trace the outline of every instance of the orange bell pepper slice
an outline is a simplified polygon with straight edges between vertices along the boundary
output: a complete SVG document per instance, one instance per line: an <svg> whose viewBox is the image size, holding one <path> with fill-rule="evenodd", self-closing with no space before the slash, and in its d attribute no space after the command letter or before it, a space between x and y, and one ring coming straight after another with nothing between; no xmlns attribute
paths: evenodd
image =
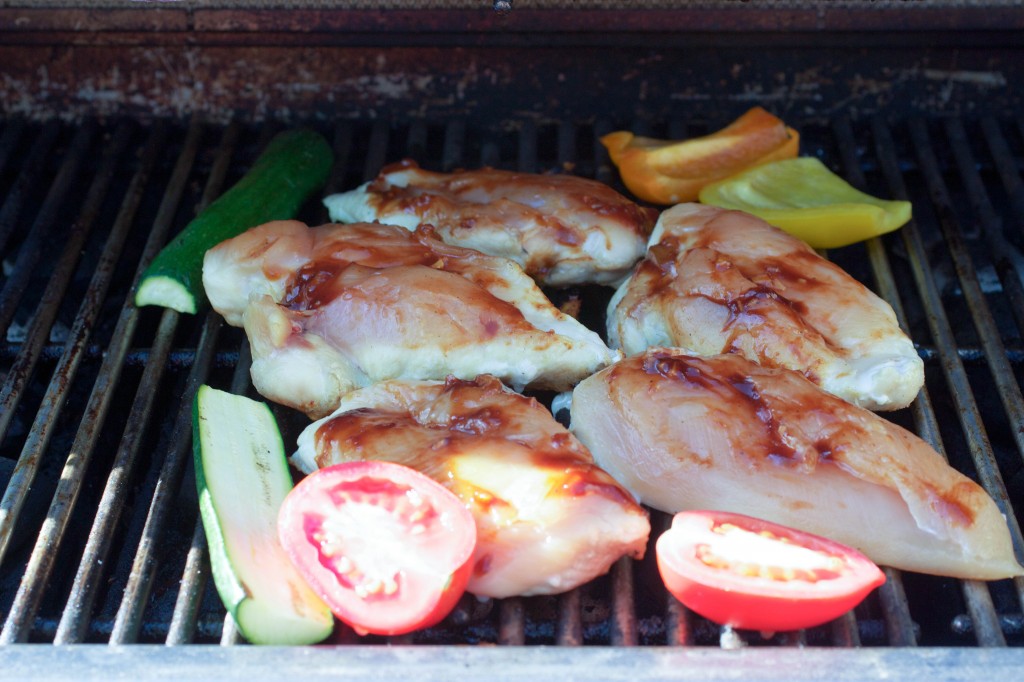
<svg viewBox="0 0 1024 682"><path fill-rule="evenodd" d="M799 149L799 134L781 120L761 107L754 107L725 128L709 135L680 141L639 137L628 131L618 131L604 135L601 139L627 188L638 198L654 203L667 205L696 200L702 187L709 183L723 179L749 168L773 161L797 157Z"/></svg>

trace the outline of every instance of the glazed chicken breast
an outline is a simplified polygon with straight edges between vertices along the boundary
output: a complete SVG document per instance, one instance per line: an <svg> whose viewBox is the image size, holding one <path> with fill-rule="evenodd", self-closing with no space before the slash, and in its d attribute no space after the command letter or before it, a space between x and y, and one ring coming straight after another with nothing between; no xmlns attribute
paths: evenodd
<svg viewBox="0 0 1024 682"><path fill-rule="evenodd" d="M571 430L591 451L597 463L648 505L670 513L701 508L746 514L812 532L855 547L880 564L913 571L964 578L999 579L1021 574L1004 516L982 488L956 470L919 437L877 415L826 393L795 371L758 366L737 354L703 358L674 349L657 348L627 359L579 383L572 396Z"/></svg>
<svg viewBox="0 0 1024 682"><path fill-rule="evenodd" d="M573 176L520 173L491 169L438 173L424 170L408 160L385 167L375 180L346 193L330 195L324 201L332 220L343 222L382 222L412 229L424 223L433 225L443 241L514 260L542 285L559 286L588 283L618 284L643 254L647 239L658 213L653 209L643 208L600 182Z"/></svg>
<svg viewBox="0 0 1024 682"><path fill-rule="evenodd" d="M478 543L468 590L478 596L497 597L562 593L605 573L620 556L643 557L650 528L647 515L626 490L595 465L589 452L536 401L506 389L495 377L482 376L472 381L450 379L444 382L387 381L346 395L336 413L309 426L300 436L293 463L305 472L351 460L385 460L409 466L436 480L457 495L473 513L478 529Z"/></svg>
<svg viewBox="0 0 1024 682"><path fill-rule="evenodd" d="M835 265L820 257L805 243L749 214L694 204L681 204L663 213L650 239L647 255L613 297L608 308L608 342L631 356L651 346L681 347L701 356L734 352L767 367L795 369L826 390L857 405L874 410L894 410L910 405L924 383L923 363L889 305Z"/></svg>
<svg viewBox="0 0 1024 682"><path fill-rule="evenodd" d="M442 379L449 375L470 379L482 373L494 374L518 389L528 386L562 391L619 357L596 334L555 308L514 262L443 243L425 229L410 232L400 227L376 224L326 225L311 229L297 221L278 221L254 228L209 250L204 261L203 281L210 303L230 324L244 327L252 346L252 383L263 396L317 418L333 412L344 394L360 386L391 378Z"/></svg>

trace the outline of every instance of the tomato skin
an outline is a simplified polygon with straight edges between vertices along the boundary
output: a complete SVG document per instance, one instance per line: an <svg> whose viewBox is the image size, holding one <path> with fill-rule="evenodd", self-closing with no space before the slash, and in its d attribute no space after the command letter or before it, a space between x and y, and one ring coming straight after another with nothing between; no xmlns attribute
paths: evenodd
<svg viewBox="0 0 1024 682"><path fill-rule="evenodd" d="M738 628L774 632L813 627L837 618L861 602L871 591L885 582L885 576L874 563L854 549L819 536L740 514L712 511L692 511L675 514L671 528L660 536L656 544L657 564L666 587L679 601L697 613L717 623ZM809 576L816 570L816 581L799 577L775 578L748 574L755 570L781 572L781 568L770 568L759 560L758 551L750 551L740 562L740 571L733 565L711 565L728 562L701 560L697 555L715 556L716 548L726 550L722 538L731 532L735 539L728 550L733 560L741 542L752 535L757 546L766 547L763 533L784 553L793 548L806 548L826 557L829 568L795 569Z"/></svg>
<svg viewBox="0 0 1024 682"><path fill-rule="evenodd" d="M326 467L307 476L287 496L278 515L278 534L286 553L307 582L338 618L360 634L397 635L432 626L448 615L463 594L471 574L477 527L471 513L453 493L413 469L389 462L357 461Z"/></svg>

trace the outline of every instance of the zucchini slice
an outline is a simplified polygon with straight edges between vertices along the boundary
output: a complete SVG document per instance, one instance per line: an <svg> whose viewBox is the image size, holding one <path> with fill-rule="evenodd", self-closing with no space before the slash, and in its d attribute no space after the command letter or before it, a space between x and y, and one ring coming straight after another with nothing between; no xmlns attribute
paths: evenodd
<svg viewBox="0 0 1024 682"><path fill-rule="evenodd" d="M239 181L205 209L159 252L142 275L135 297L135 306L158 305L193 315L207 304L202 282L202 266L205 252L217 244L250 228L270 221L294 218L309 196L325 184L333 164L333 153L325 139L316 132L304 128L278 133L250 169Z"/></svg>
<svg viewBox="0 0 1024 682"><path fill-rule="evenodd" d="M277 524L278 509L293 486L280 433L270 409L263 403L205 386L199 388L193 408L193 443L200 510L208 542L213 577L221 599L235 619L242 634L253 644L311 644L324 640L333 630L333 614L298 574L278 541Z"/></svg>

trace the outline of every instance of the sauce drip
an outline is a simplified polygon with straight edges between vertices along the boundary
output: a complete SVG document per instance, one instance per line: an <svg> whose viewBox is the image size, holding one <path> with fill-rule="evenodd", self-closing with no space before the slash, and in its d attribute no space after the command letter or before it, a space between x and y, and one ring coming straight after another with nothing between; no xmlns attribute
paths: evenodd
<svg viewBox="0 0 1024 682"><path fill-rule="evenodd" d="M341 292L338 282L339 276L349 264L344 262L333 260L321 260L308 263L295 272L288 284L281 305L291 310L311 310L321 307L334 300Z"/></svg>
<svg viewBox="0 0 1024 682"><path fill-rule="evenodd" d="M790 442L783 432L770 406L761 394L751 377L738 373L726 374L720 378L706 370L712 368L699 359L676 355L649 353L643 359L643 371L649 374L661 376L667 379L684 382L689 385L713 392L745 407L763 427L768 446L766 458L775 463L789 465L801 463L806 458Z"/></svg>

